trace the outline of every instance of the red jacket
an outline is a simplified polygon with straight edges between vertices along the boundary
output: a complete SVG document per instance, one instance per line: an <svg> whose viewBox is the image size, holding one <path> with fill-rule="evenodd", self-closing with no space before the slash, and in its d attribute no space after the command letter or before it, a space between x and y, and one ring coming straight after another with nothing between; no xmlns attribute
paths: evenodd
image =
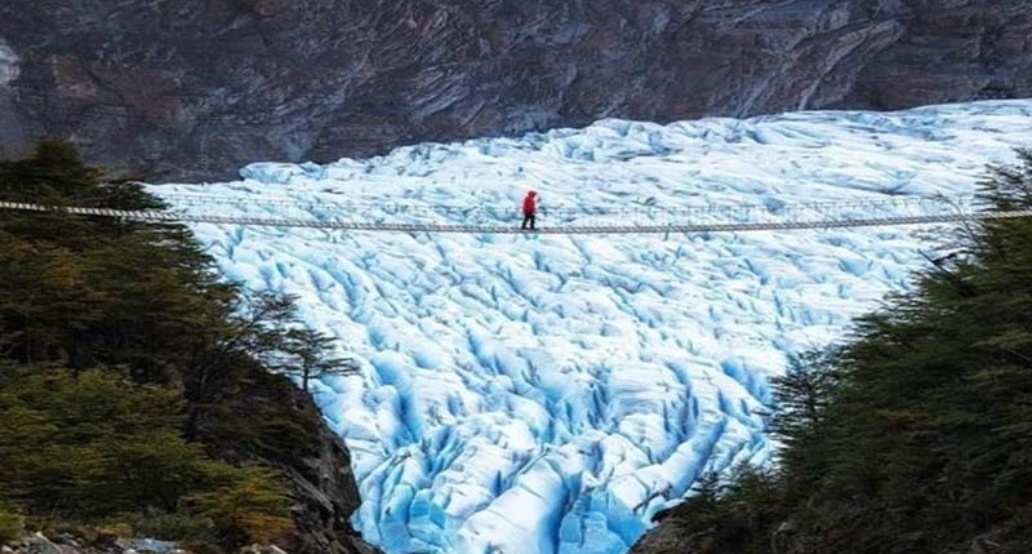
<svg viewBox="0 0 1032 554"><path fill-rule="evenodd" d="M523 199L523 211L524 215L533 215L536 210L536 199L534 195L528 195Z"/></svg>

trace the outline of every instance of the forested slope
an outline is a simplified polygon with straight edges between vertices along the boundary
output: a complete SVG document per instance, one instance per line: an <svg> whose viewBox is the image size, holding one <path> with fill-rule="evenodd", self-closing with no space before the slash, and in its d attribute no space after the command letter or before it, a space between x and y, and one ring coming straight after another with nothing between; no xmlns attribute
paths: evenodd
<svg viewBox="0 0 1032 554"><path fill-rule="evenodd" d="M298 326L288 299L261 296L247 303L238 287L220 281L209 260L183 228L49 214L0 213L0 523L0 542L14 538L23 524L33 529L73 528L89 536L146 535L227 550L253 542L276 542L295 552L364 552L345 521L359 502L345 449L323 424L308 395L297 390L287 378L267 372L270 359L282 365L292 354L329 358L323 343L293 344ZM129 183L106 183L100 170L83 165L73 147L46 141L27 159L0 162L0 194L4 199L141 208L161 207L159 202Z"/></svg>

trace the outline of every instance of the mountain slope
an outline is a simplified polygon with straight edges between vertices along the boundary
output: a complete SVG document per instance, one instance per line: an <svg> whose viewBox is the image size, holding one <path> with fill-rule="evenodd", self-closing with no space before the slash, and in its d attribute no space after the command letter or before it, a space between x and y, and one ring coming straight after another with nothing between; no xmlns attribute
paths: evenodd
<svg viewBox="0 0 1032 554"><path fill-rule="evenodd" d="M365 538L391 552L622 553L643 533L652 514L680 498L698 473L745 460L761 462L771 455L762 427L770 396L765 377L782 372L789 354L833 340L886 292L907 287L908 272L920 263L920 248L935 248L946 238L941 229L898 228L657 236L609 235L576 237L370 233L200 224L192 226L227 276L253 286L298 294L305 319L363 361L361 376L323 378L315 391L327 420L347 441L364 503L355 522ZM331 215L318 201L350 202L355 218L464 222L461 208L493 208L476 214L515 223L515 208L526 188L539 190L544 209L760 205L776 216L780 204L970 192L985 163L1006 158L1032 134L1032 100L931 107L894 114L813 112L747 120L711 119L662 126L609 119L582 130L398 149L387 157L307 165L255 164L243 169L244 181L205 186L167 185L150 187L157 194L200 192L238 197L240 204L216 208L226 212ZM261 197L292 199L290 204L247 203Z"/></svg>
<svg viewBox="0 0 1032 554"><path fill-rule="evenodd" d="M787 110L826 108L895 109L929 103L1032 96L1032 5L1029 0L640 0L632 1L528 0L204 0L105 2L40 0L0 2L0 141L12 149L42 135L72 138L93 161L173 179L232 178L231 170L253 160L328 161L342 155L367 156L421 141L518 134L562 126L581 126L606 116L661 121L713 115L741 117Z"/></svg>

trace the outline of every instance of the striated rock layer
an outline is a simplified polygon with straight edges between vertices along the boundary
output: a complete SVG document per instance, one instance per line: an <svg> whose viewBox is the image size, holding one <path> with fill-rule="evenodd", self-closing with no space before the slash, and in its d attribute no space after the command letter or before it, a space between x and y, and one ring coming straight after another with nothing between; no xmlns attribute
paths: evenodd
<svg viewBox="0 0 1032 554"><path fill-rule="evenodd" d="M987 98L1032 96L1032 0L116 0L6 0L0 3L0 143L9 155L42 134L68 137L84 148L90 161L144 172L152 181L233 178L236 168L252 160L319 161L381 153L397 145L581 125L606 116L661 121L711 115L739 116L807 108L899 108L922 104Z"/></svg>

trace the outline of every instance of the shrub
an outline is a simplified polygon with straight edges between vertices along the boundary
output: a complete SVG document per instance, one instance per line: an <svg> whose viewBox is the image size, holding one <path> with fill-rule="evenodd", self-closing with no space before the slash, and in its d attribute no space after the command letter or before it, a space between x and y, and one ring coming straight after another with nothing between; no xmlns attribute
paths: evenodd
<svg viewBox="0 0 1032 554"><path fill-rule="evenodd" d="M0 505L0 545L11 544L20 541L24 534L24 518L10 508Z"/></svg>
<svg viewBox="0 0 1032 554"><path fill-rule="evenodd" d="M293 522L290 516L290 505L282 493L282 486L273 471L259 466L245 466L235 473L232 483L214 492L193 495L186 500L194 506L198 514L210 519L215 524L215 532L219 543L228 545L258 543L273 543L285 537L293 529Z"/></svg>
<svg viewBox="0 0 1032 554"><path fill-rule="evenodd" d="M214 535L214 523L209 519L198 515L179 512L167 512L151 510L141 513L125 514L117 519L127 523L130 527L132 536L152 538L160 540L177 541L191 540L202 541L211 540Z"/></svg>

